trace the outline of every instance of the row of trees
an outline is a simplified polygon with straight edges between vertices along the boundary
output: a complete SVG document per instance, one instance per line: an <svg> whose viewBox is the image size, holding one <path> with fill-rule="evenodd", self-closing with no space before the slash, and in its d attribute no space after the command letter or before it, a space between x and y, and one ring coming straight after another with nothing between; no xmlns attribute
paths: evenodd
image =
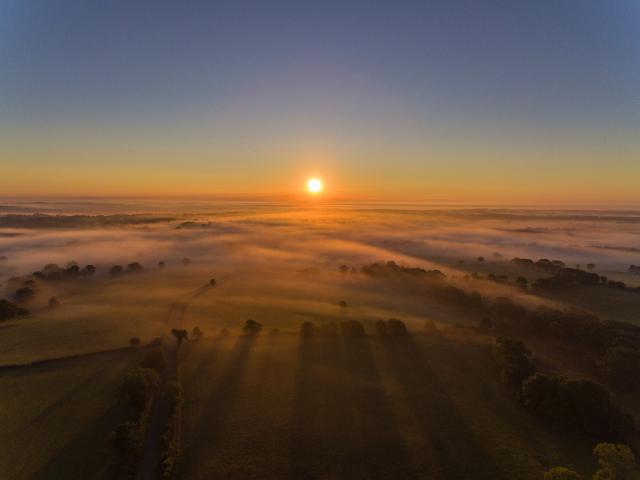
<svg viewBox="0 0 640 480"><path fill-rule="evenodd" d="M635 429L632 417L622 412L613 402L609 393L603 386L588 380L575 380L562 377L548 375L538 372L529 350L521 341L510 338L500 337L496 341L494 351L503 381L514 394L517 399L526 409L539 416L558 424L563 424L570 428L581 431L598 440L626 440Z"/></svg>

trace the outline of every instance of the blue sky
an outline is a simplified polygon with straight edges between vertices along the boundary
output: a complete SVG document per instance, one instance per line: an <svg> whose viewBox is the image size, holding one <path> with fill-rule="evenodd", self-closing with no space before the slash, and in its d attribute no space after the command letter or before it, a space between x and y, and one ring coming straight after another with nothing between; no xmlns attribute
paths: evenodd
<svg viewBox="0 0 640 480"><path fill-rule="evenodd" d="M626 166L637 151L640 121L640 3L635 0L597 1L349 1L200 1L194 2L63 0L55 2L0 1L0 103L4 141L24 150L34 138L45 148L68 152L70 143L77 145L70 158L87 143L97 148L125 143L146 148L191 148L219 152L208 159L212 165L219 163L221 176L225 152L236 150L275 159L274 153L282 144L314 144L313 148L345 151L338 163L349 165L350 159L370 153L428 149L458 153L479 148L532 152L538 145L559 142L562 148L603 150L608 162L615 162L618 149L625 150L620 161ZM390 168L399 161L388 153L370 161ZM89 174L92 162L103 161L84 154L81 159ZM15 165L23 156L4 154ZM544 165L545 153L537 156Z"/></svg>

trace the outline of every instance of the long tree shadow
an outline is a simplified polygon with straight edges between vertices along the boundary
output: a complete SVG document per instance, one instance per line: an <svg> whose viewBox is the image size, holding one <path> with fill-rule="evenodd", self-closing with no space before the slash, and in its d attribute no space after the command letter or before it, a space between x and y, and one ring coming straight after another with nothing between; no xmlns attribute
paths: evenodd
<svg viewBox="0 0 640 480"><path fill-rule="evenodd" d="M243 374L251 351L256 342L257 336L239 336L227 362L227 367L221 378L203 401L200 409L201 415L195 419L197 422L190 436L189 443L185 448L183 466L186 472L184 476L189 478L197 475L188 475L193 472L204 473L203 464L206 465L208 459L212 457L221 440L221 435L232 412L233 407L236 402L243 378ZM207 382L207 378L194 378L194 381ZM206 370L200 373L206 374Z"/></svg>
<svg viewBox="0 0 640 480"><path fill-rule="evenodd" d="M441 477L445 479L497 479L503 477L497 466L479 442L448 394L437 375L429 365L427 358L411 336L386 338L383 341L390 365L416 418L418 426L431 446L438 460Z"/></svg>
<svg viewBox="0 0 640 480"><path fill-rule="evenodd" d="M352 395L355 409L353 413L352 444L357 447L359 460L353 464L359 467L361 473L355 474L364 478L381 479L409 479L416 478L405 443L398 429L389 401L382 385L380 375L373 356L368 338L348 338L344 339L346 366L351 378Z"/></svg>
<svg viewBox="0 0 640 480"><path fill-rule="evenodd" d="M109 478L113 476L115 471L110 463L113 456L112 448L108 440L108 435L123 417L121 406L116 404L75 436L30 477L34 480L43 480L73 478L87 479L92 478ZM96 444L96 439L102 439L101 444Z"/></svg>
<svg viewBox="0 0 640 480"><path fill-rule="evenodd" d="M352 478L349 474L350 447L344 436L344 424L350 404L340 377L342 373L342 346L340 338L300 338L295 386L294 409L291 430L290 461L292 478L310 480L323 478Z"/></svg>

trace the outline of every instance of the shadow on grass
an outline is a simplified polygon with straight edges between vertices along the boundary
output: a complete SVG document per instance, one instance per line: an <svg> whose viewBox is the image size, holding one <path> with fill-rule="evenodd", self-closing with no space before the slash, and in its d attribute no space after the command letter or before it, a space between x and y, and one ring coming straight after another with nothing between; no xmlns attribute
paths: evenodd
<svg viewBox="0 0 640 480"><path fill-rule="evenodd" d="M415 477L404 442L396 427L391 408L383 389L378 371L371 352L368 339L304 338L300 340L295 390L295 397L290 454L292 478L301 479L338 478L343 479L365 478L378 479L411 479Z"/></svg>
<svg viewBox="0 0 640 480"><path fill-rule="evenodd" d="M428 360L411 336L393 338L387 338L383 341L390 365L417 420L418 426L431 446L438 460L442 479L494 479L504 478L496 465L479 442L447 393L436 374L429 365Z"/></svg>
<svg viewBox="0 0 640 480"><path fill-rule="evenodd" d="M113 450L109 444L108 435L123 418L122 406L115 405L80 432L70 441L50 458L51 459L29 478L36 480L42 480L76 478L88 479L95 478L110 478L113 474L112 467L109 463L113 457Z"/></svg>
<svg viewBox="0 0 640 480"><path fill-rule="evenodd" d="M184 477L189 478L198 476L203 473L202 466L215 450L222 440L221 435L232 412L233 407L236 402L243 378L243 374L251 351L256 342L257 336L241 336L237 340L228 358L226 369L218 382L203 401L200 409L201 415L195 419L197 423L189 439L189 443L185 449L183 463ZM206 371L212 360L210 357L207 361L203 361L194 374L193 382L207 382ZM213 352L209 357L216 356Z"/></svg>

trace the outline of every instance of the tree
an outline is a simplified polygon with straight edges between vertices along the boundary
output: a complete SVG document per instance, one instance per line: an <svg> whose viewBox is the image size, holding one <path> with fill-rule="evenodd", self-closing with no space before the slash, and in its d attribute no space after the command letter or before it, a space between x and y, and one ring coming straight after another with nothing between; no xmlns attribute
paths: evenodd
<svg viewBox="0 0 640 480"><path fill-rule="evenodd" d="M109 275L115 277L121 275L123 272L123 267L119 265L114 265L116 266L112 266L109 271Z"/></svg>
<svg viewBox="0 0 640 480"><path fill-rule="evenodd" d="M349 268L348 266L343 264L339 267L339 271L344 274L349 272Z"/></svg>
<svg viewBox="0 0 640 480"><path fill-rule="evenodd" d="M128 272L135 273L142 272L143 270L143 266L138 262L134 262L129 264L128 264L127 268Z"/></svg>
<svg viewBox="0 0 640 480"><path fill-rule="evenodd" d="M262 329L262 324L259 323L254 320L250 319L245 322L245 326L243 327L243 331L248 335L257 335Z"/></svg>
<svg viewBox="0 0 640 480"><path fill-rule="evenodd" d="M160 383L160 378L156 371L150 368L138 367L128 373L125 377L121 391L123 396L131 408L138 414L145 408L153 393Z"/></svg>
<svg viewBox="0 0 640 480"><path fill-rule="evenodd" d="M485 257L479 256L477 257L477 261L481 263L484 262L485 259L483 258Z"/></svg>
<svg viewBox="0 0 640 480"><path fill-rule="evenodd" d="M522 289L527 289L528 285L528 281L527 278L521 276L517 278L515 283L516 283L517 286Z"/></svg>
<svg viewBox="0 0 640 480"><path fill-rule="evenodd" d="M139 346L141 343L140 338L136 336L130 338L129 342L131 346Z"/></svg>
<svg viewBox="0 0 640 480"><path fill-rule="evenodd" d="M36 292L34 288L29 286L24 287L20 288L15 292L14 296L16 301L20 303L26 303L31 301L36 297Z"/></svg>
<svg viewBox="0 0 640 480"><path fill-rule="evenodd" d="M224 337L228 336L230 332L229 331L227 328L222 328L220 331L220 336Z"/></svg>
<svg viewBox="0 0 640 480"><path fill-rule="evenodd" d="M172 336L173 334L177 341L177 346L180 347L183 342L183 341L187 340L188 336L188 333L186 329L177 329L175 328L171 330Z"/></svg>
<svg viewBox="0 0 640 480"><path fill-rule="evenodd" d="M190 258L186 257L181 260L183 261L181 261L184 266L187 266L191 264L192 262L192 260Z"/></svg>
<svg viewBox="0 0 640 480"><path fill-rule="evenodd" d="M536 369L531 359L531 352L521 341L504 337L499 337L494 348L494 353L501 369L501 376L506 385L512 389L519 391L521 386L524 381L535 373Z"/></svg>
<svg viewBox="0 0 640 480"><path fill-rule="evenodd" d="M595 474L593 480L639 480L640 474L636 467L636 462L632 451L627 445L607 443L599 443L593 450L594 455L597 457L600 468Z"/></svg>
<svg viewBox="0 0 640 480"><path fill-rule="evenodd" d="M96 271L96 267L94 265L88 264L90 265L87 265L82 269L80 273L85 276L92 276L94 275Z"/></svg>
<svg viewBox="0 0 640 480"><path fill-rule="evenodd" d="M10 320L16 317L28 315L30 313L27 309L20 307L14 303L8 300L4 299L0 299L0 321Z"/></svg>
<svg viewBox="0 0 640 480"><path fill-rule="evenodd" d="M203 331L197 326L195 326L192 331L192 337L196 340L200 340L204 335Z"/></svg>
<svg viewBox="0 0 640 480"><path fill-rule="evenodd" d="M158 269L163 270L166 266L166 262L164 261L159 261L157 265Z"/></svg>
<svg viewBox="0 0 640 480"><path fill-rule="evenodd" d="M387 322L383 320L379 320L376 324L376 329L377 335L381 337L385 337L389 335L389 330Z"/></svg>
<svg viewBox="0 0 640 480"><path fill-rule="evenodd" d="M363 325L359 321L352 320L348 321L344 321L340 323L340 327L342 332L343 337L348 338L356 338L365 337L365 331Z"/></svg>
<svg viewBox="0 0 640 480"><path fill-rule="evenodd" d="M60 305L60 301L56 298L58 297L52 296L48 301L48 307L51 308L55 308L59 306Z"/></svg>
<svg viewBox="0 0 640 480"><path fill-rule="evenodd" d="M581 480L582 478L579 474L572 470L568 468L564 467L554 467L547 471L544 475L544 480Z"/></svg>
<svg viewBox="0 0 640 480"><path fill-rule="evenodd" d="M139 425L135 422L126 422L118 425L112 435L113 446L118 454L124 462L128 462L141 445L141 439Z"/></svg>
<svg viewBox="0 0 640 480"><path fill-rule="evenodd" d="M347 302L343 300L340 300L338 303L338 305L342 308L346 308L347 306Z"/></svg>
<svg viewBox="0 0 640 480"><path fill-rule="evenodd" d="M213 287L214 285L215 287L217 283L215 278L211 278L209 282L209 286Z"/></svg>
<svg viewBox="0 0 640 480"><path fill-rule="evenodd" d="M596 267L597 266L593 263L588 263L586 266L588 270L594 270Z"/></svg>
<svg viewBox="0 0 640 480"><path fill-rule="evenodd" d="M165 393L168 399L172 409L174 412L177 407L183 400L183 391L180 383L174 380L168 383L165 389Z"/></svg>
<svg viewBox="0 0 640 480"><path fill-rule="evenodd" d="M387 320L388 332L390 336L404 336L408 334L407 328L405 323L398 319L392 318Z"/></svg>

